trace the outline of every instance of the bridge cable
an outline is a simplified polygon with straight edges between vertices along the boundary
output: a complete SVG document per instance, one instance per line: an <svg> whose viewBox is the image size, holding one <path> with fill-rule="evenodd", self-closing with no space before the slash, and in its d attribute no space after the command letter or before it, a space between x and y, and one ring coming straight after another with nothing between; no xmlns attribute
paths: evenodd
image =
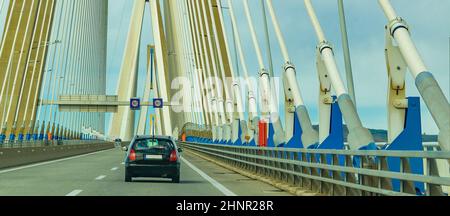
<svg viewBox="0 0 450 216"><path fill-rule="evenodd" d="M183 75L189 79L189 91L193 98L189 97L188 91L184 91L184 96L183 103L185 103L184 100L188 100L188 106L190 110L184 110L184 112L189 114L189 118L185 122L192 123L196 123L197 119L196 113L194 110L195 107L193 102L197 99L195 94L191 76L192 72L191 69L191 65L187 62L189 62L189 58L187 48L188 45L187 40L187 36L185 33L184 24L182 18L183 13L180 6L181 5L179 0L177 0L176 7L175 20L177 21L176 26L181 33L177 35L177 39L182 45L180 53L181 53L180 61L182 62L184 70L184 74Z"/></svg>
<svg viewBox="0 0 450 216"><path fill-rule="evenodd" d="M74 61L73 54L73 50L75 46L76 38L78 34L76 31L74 34L74 30L77 26L79 21L79 17L77 16L78 12L78 7L79 1L78 4L73 3L72 8L72 18L70 26L70 34L69 32L70 37L68 43L68 48L66 52L66 59L65 63L64 70L66 74L62 86L62 94L67 95L71 88L71 82L73 82L73 78L74 74L71 68L72 62ZM66 113L61 113L59 121L63 128L62 137L67 138L65 134L69 127L70 127L68 119L70 118L70 114Z"/></svg>
<svg viewBox="0 0 450 216"><path fill-rule="evenodd" d="M81 75L81 70L76 69L77 61L79 60L78 53L80 45L79 45L81 40L82 34L81 28L82 24L82 16L80 16L80 12L82 3L82 1L78 1L74 7L74 12L76 19L73 28L76 28L73 42L72 43L72 49L70 49L70 56L68 66L68 70L71 78L66 80L68 86L66 90L66 95L71 95L75 94L76 88L78 87L77 82ZM74 125L74 120L76 113L70 112L68 115L67 123L68 133L69 138L74 138L74 133L76 128Z"/></svg>
<svg viewBox="0 0 450 216"><path fill-rule="evenodd" d="M204 87L203 76L203 67L201 59L202 56L200 52L200 45L199 43L196 19L194 12L193 6L191 1L186 1L186 9L189 15L190 28L191 30L190 32L192 40L195 58L196 65L196 69L195 73L196 77L196 81L200 89L201 104L204 110L203 114L204 118L205 126L208 126L212 124L212 113L210 109L210 103L209 95L205 93L206 88Z"/></svg>
<svg viewBox="0 0 450 216"><path fill-rule="evenodd" d="M66 39L68 36L68 39L64 41L65 45L64 46L64 51L63 56L64 62L62 66L61 65L62 75L58 80L58 84L55 97L56 96L55 100L59 99L58 98L58 97L65 87L64 85L67 79L68 79L67 74L67 67L69 55L70 47L72 39L73 23L75 15L74 14L74 7L75 3L73 1L71 8L70 19L70 23L68 26L69 28L64 37ZM58 131L61 124L62 124L61 115L59 111L55 109L55 121L57 124ZM63 79L62 83L63 83L61 86L61 79ZM64 88L61 87L64 86Z"/></svg>
<svg viewBox="0 0 450 216"><path fill-rule="evenodd" d="M349 139L350 149L355 150L363 148L366 149L378 149L374 142L373 136L367 128L364 128L353 102L347 92L340 76L339 70L337 66L332 47L327 41L324 33L310 0L304 0L305 5L319 42L318 51L325 65L326 70L329 74L332 85L338 97L338 101L343 117L349 128ZM370 157L370 163L374 164L374 158Z"/></svg>
<svg viewBox="0 0 450 216"><path fill-rule="evenodd" d="M31 62L31 56L36 35L38 25L40 18L40 14L43 2L41 1L40 0L37 6L36 18L34 22L31 39L31 43L29 43L28 50L28 54L25 62L25 66L23 69L23 74L20 87L19 97L16 103L16 109L14 115L14 124L17 124L20 113L18 113L22 110L21 101L22 103L22 98L24 95L25 88L28 75L28 69ZM23 116L22 122L20 128L19 136L22 135L26 126L25 124L26 118L27 113L24 113ZM44 19L44 17L41 18ZM33 63L36 64L36 62ZM18 138L21 139L21 137Z"/></svg>
<svg viewBox="0 0 450 216"><path fill-rule="evenodd" d="M2 130L7 129L7 119L4 118L7 117L5 112L10 112L6 108L8 104L8 101L6 100L8 96L11 82L10 75L12 78L12 66L15 53L16 55L14 48L15 50L18 35L20 27L22 26L22 22L23 14L25 13L20 13L17 26L16 31L14 35L13 43L11 47L10 56L9 54L5 77L3 81L2 88L0 94L0 104L3 104L4 108L3 114L2 117ZM2 102L5 89L6 85L8 87L6 91L5 100L4 104ZM24 11L25 6L25 2L22 3L21 11ZM11 21L12 17L12 10L11 9L11 13L9 18ZM3 39L3 44L6 40L6 36L4 41Z"/></svg>
<svg viewBox="0 0 450 216"><path fill-rule="evenodd" d="M262 101L261 105L262 109L263 118L268 118L265 120L270 120L273 125L275 132L273 142L277 145L285 143L285 135L279 114L277 106L275 102L277 98L273 91L271 83L273 83L273 78L267 73L265 69L261 50L258 42L256 33L250 12L248 0L244 0L244 9L247 19L248 25L252 38L253 43L256 53L260 67L260 71L259 78L261 82L260 94Z"/></svg>
<svg viewBox="0 0 450 216"><path fill-rule="evenodd" d="M195 18L196 18L198 37L201 42L200 47L202 47L201 51L202 53L202 60L204 68L204 74L203 72L205 82L208 81L211 88L214 86L212 81L210 69L211 69L208 56L207 53L205 37L202 14L200 12L200 6L198 1L196 1L196 6L195 4L196 12L195 10L196 15ZM211 110L213 114L214 118L214 126L219 127L218 108L217 103L216 92L212 90L210 91L211 95L210 102L212 108Z"/></svg>
<svg viewBox="0 0 450 216"><path fill-rule="evenodd" d="M3 53L4 45L5 47L6 40L5 40L8 35L9 31L8 32L11 23L12 21L12 15L14 10L10 10L10 14L5 17L6 27L4 29L2 41L0 49L0 58ZM12 4L11 8L15 8L16 2L17 1L13 1Z"/></svg>
<svg viewBox="0 0 450 216"><path fill-rule="evenodd" d="M88 2L87 1L86 6L87 6L85 18L89 20L89 23L86 30L85 34L84 51L83 57L84 59L83 68L85 68L84 75L85 73L84 79L81 90L81 95L88 95L90 92L90 84L92 81L88 78L90 78L91 68L92 70L91 59L93 58L90 58L92 51L93 45L92 47L93 40L90 39L91 34L92 35L94 19L88 19L88 17L91 17L91 9L94 7L88 7L90 6ZM90 113L81 113L82 118L81 119L79 128L80 130L81 139L83 139L84 133L85 132L88 126L90 121L89 120ZM84 127L84 132L83 130Z"/></svg>
<svg viewBox="0 0 450 216"><path fill-rule="evenodd" d="M12 110L12 106L17 85L20 72L19 73L22 63L22 59L25 54L24 52L26 44L26 38L30 29L30 23L32 23L32 15L33 9L35 5L36 0L32 0L31 6L30 10L28 14L28 19L26 20L26 24L24 38L21 45L20 44L19 57L15 70L14 74L15 74L10 97L7 112L5 121L8 122L10 114ZM14 141L16 132L15 130L17 126L15 121L11 122L12 123L12 127L10 133L10 141ZM18 107L16 107L16 110L18 110ZM12 71L12 66L11 69ZM17 102L16 105L18 104Z"/></svg>
<svg viewBox="0 0 450 216"><path fill-rule="evenodd" d="M194 21L190 7L188 1L184 5L184 9L186 12L185 22L188 24L187 31L188 31L190 48L192 52L192 63L194 68L193 73L193 78L195 85L197 88L198 99L197 103L199 108L201 108L200 116L202 123L202 128L206 128L210 124L210 120L208 117L208 109L207 98L204 92L204 88L201 75L198 73L201 72L201 63L199 57L200 54L198 50L198 44L196 36L193 32L195 30L194 25Z"/></svg>
<svg viewBox="0 0 450 216"><path fill-rule="evenodd" d="M206 1L202 1L201 10L202 8L203 16L204 27L206 31L205 37L207 37L207 43L205 46L209 48L209 54L210 58L206 58L210 60L214 77L210 76L214 80L216 87L217 95L216 100L218 109L219 117L220 124L219 125L220 127L224 125L226 123L225 118L224 108L223 93L221 90L222 85L220 85L220 83L218 79L218 75L216 57L211 35L211 27L210 23L208 19L207 6L205 2Z"/></svg>
<svg viewBox="0 0 450 216"><path fill-rule="evenodd" d="M37 115L37 121L38 123L41 119L42 112L43 106L44 95L49 95L45 93L46 86L50 90L51 80L54 68L49 68L50 66L52 67L54 61L55 61L56 55L56 51L58 50L59 44L60 43L59 39L61 32L62 18L63 14L63 10L65 3L65 1L60 1L59 8L57 3L56 7L60 9L56 9L57 12L59 12L59 17L57 20L58 24L56 27L56 31L54 31L55 26L53 26L51 37L55 42L55 46L54 46L53 50L48 52L49 53L47 54L52 56L48 58L46 62L41 64L45 64L46 72L44 72L44 77L40 92L41 92L39 105ZM44 109L44 119L42 122L41 131L45 131L45 120L46 116L47 104ZM49 82L48 87L47 86L47 81ZM48 89L47 92L49 91Z"/></svg>
<svg viewBox="0 0 450 216"><path fill-rule="evenodd" d="M80 32L77 48L75 54L76 55L75 59L74 70L78 72L72 94L75 95L82 95L82 91L84 87L84 83L83 81L86 75L85 74L86 71L84 67L85 63L84 53L85 51L86 31L86 23L85 25L87 14L87 3L85 0L80 6L80 14L77 15L81 17L78 31ZM73 114L71 122L73 129L74 139L80 139L80 131L83 114L79 112Z"/></svg>
<svg viewBox="0 0 450 216"><path fill-rule="evenodd" d="M233 119L233 114L234 108L233 103L231 97L230 91L227 84L226 80L227 78L225 74L224 57L222 54L222 52L220 44L220 39L218 33L213 7L213 1L209 0L209 14L211 18L211 22L212 33L214 35L213 39L215 42L216 52L219 62L218 62L220 66L219 69L221 72L223 89L225 93L225 101L224 108L225 108L224 112L226 113L224 115L225 119L227 114L228 116L228 121L225 122L228 124L232 123ZM220 10L217 5L216 3L217 10ZM226 49L226 53L228 53L227 51Z"/></svg>
<svg viewBox="0 0 450 216"><path fill-rule="evenodd" d="M2 12L3 12L3 8L4 6L5 0L2 0L0 4L0 17Z"/></svg>
<svg viewBox="0 0 450 216"><path fill-rule="evenodd" d="M239 80L239 69L237 55L235 38L233 33L233 39L235 51L235 57L238 75L236 76L231 56L230 49L228 42L228 38L226 33L226 29L223 16L223 8L220 0L216 0L219 22L221 28L220 29L223 35L224 44L230 71L232 80L232 92L234 89L234 102L236 105L236 110L234 110L233 98L231 98L231 104L233 111L230 118L232 124L235 122L234 115L236 112L238 115L238 122L242 130L242 132L245 132L245 124L240 125L244 120L245 122L244 116L244 112L242 103L243 103L241 92L240 84L238 78ZM234 138L240 139L239 135L234 134L232 130L231 141L234 142L235 140ZM214 26L216 27L214 20ZM239 131L233 131L236 133Z"/></svg>
<svg viewBox="0 0 450 216"><path fill-rule="evenodd" d="M199 84L202 91L202 96L203 100L202 103L204 107L205 111L205 118L207 127L211 127L213 124L213 114L212 99L206 91L206 83L207 81L205 73L206 73L205 63L203 58L204 56L203 52L203 48L201 44L199 25L197 18L197 13L195 9L194 3L191 1L187 1L188 13L189 11L192 31L191 32L193 38L194 46L196 52L197 70L197 79Z"/></svg>
<svg viewBox="0 0 450 216"><path fill-rule="evenodd" d="M195 97L193 107L194 110L199 111L194 113L198 114L197 115L197 120L199 125L205 125L205 117L203 111L201 91L200 86L196 83L198 83L198 76L196 70L197 67L195 59L196 58L195 51L193 45L193 40L191 31L190 26L189 19L186 2L183 3L185 4L181 4L182 9L183 13L182 16L184 28L184 35L185 33L187 48L186 46L187 52L187 64L190 65L191 73L191 85L193 86L193 90Z"/></svg>
<svg viewBox="0 0 450 216"><path fill-rule="evenodd" d="M247 83L248 92L247 93L247 98L249 109L249 118L251 122L252 120L258 116L258 111L256 98L255 91L255 87L251 81L249 76L248 69L245 56L243 50L242 44L241 43L241 39L234 11L234 7L231 1L232 0L228 0L228 4L231 22L232 32L233 30L233 35L235 39L235 43L237 46L237 51L239 55L241 66L242 64L242 69L244 73L244 77Z"/></svg>
<svg viewBox="0 0 450 216"><path fill-rule="evenodd" d="M24 127L28 127L25 124L27 120L26 118L29 114L28 110L30 105L30 100L33 95L37 97L37 90L35 94L32 95L33 86L38 84L41 81L40 76L37 77L39 81L35 82L36 70L38 63L42 66L43 64L38 60L40 51L42 47L46 50L46 47L50 45L46 43L42 46L41 44L44 33L45 26L45 17L47 17L49 1L46 1L43 16L40 16L41 9L42 5L42 1L41 0L38 7L39 7L36 23L39 23L39 18L42 17L41 26L39 32L39 36L38 43L36 49L36 54L34 60L30 59L34 43L30 43L30 54L27 61L27 65L31 62L33 63L33 66L31 75L30 86L28 86L28 90L23 119ZM36 109L35 108L35 103L33 103L33 110L30 115L28 130L27 129L26 134L30 136L29 139L31 139L31 134L33 134L35 125L33 121L34 121L34 117ZM35 42L35 32L39 29L35 29L33 35L32 41ZM25 75L27 75L28 69L28 65L25 68ZM51 28L47 24L47 29ZM50 31L48 29L47 33ZM26 84L21 84L24 85Z"/></svg>
<svg viewBox="0 0 450 216"><path fill-rule="evenodd" d="M47 38L48 38L50 34L50 39L55 36L51 32L51 22L49 21L47 25L42 24L40 36L38 46L37 53L39 54L41 47L44 47L40 60L38 61L39 55L36 55L35 63L39 62L39 69L37 69L37 64L34 65L33 70L33 77L34 79L34 74L38 71L36 86L38 86L42 81L43 78L45 83L45 76L46 72L44 71L46 55L43 54L47 52L47 49L51 44L47 42ZM37 121L35 125L33 122L36 114L40 113L37 107L39 103L39 93L41 91L35 91L33 98L31 116L30 121L30 125L34 130L30 132L35 134L34 139L36 140L40 137L36 137L38 133L39 127L39 121ZM44 17L46 17L48 12L50 15L48 20L52 20L53 18L55 6L55 1L51 1L50 10L48 10L49 6L49 1L46 1L46 8L44 11ZM28 107L30 98L27 99L27 104L25 113L28 113ZM43 40L44 30L47 29L45 35L46 41ZM29 95L31 95L32 86L30 85ZM51 45L57 44L56 42ZM40 45L44 42L44 45ZM35 83L32 81L32 85Z"/></svg>
<svg viewBox="0 0 450 216"><path fill-rule="evenodd" d="M56 118L54 120L54 115L56 115L53 110L55 103L55 94L57 86L60 82L62 78L62 72L61 70L64 53L66 52L67 46L66 47L67 42L66 40L67 34L66 30L69 18L69 12L70 4L66 4L64 10L62 11L64 14L63 22L64 24L61 30L62 31L61 40L61 45L57 51L57 56L56 63L52 61L52 66L54 74L53 75L53 81L51 85L51 93L49 90L48 95L50 96L49 117L49 122L48 120L49 125L47 128L46 134L49 134L53 136L53 131L55 126ZM48 137L49 140L52 137ZM49 89L50 91L50 86Z"/></svg>
<svg viewBox="0 0 450 216"><path fill-rule="evenodd" d="M2 16L3 9L5 5L6 4L4 4L6 0L2 0L0 4L0 16L0 20L1 26L4 26L4 24L2 20L4 20L1 18ZM0 29L0 33L2 33L4 29ZM5 18L6 20L6 17Z"/></svg>

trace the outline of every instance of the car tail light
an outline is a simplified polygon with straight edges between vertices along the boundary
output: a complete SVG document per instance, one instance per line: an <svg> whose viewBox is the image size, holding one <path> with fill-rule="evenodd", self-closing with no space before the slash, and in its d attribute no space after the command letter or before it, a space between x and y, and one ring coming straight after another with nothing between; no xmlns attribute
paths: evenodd
<svg viewBox="0 0 450 216"><path fill-rule="evenodd" d="M134 149L131 149L129 156L129 160L131 161L135 161L136 159L136 154Z"/></svg>
<svg viewBox="0 0 450 216"><path fill-rule="evenodd" d="M169 161L172 162L176 162L177 160L177 154L176 150L173 150L170 155Z"/></svg>

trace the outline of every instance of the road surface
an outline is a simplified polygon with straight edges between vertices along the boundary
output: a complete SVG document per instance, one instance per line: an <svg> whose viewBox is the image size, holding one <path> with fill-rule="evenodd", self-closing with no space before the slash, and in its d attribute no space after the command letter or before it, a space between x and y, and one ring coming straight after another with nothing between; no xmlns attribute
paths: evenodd
<svg viewBox="0 0 450 216"><path fill-rule="evenodd" d="M235 195L242 196L289 196L290 194L265 183L253 180L197 157L187 152L182 153L181 168L181 184L171 183L171 179L138 178L130 183L124 182L124 169L123 160L125 153L118 148L59 160L24 166L10 169L0 170L0 196L231 196Z"/></svg>

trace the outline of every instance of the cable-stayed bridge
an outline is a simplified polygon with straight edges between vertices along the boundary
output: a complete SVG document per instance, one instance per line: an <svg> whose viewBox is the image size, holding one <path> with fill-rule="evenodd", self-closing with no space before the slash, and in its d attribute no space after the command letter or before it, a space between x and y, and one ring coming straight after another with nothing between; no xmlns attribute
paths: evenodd
<svg viewBox="0 0 450 216"><path fill-rule="evenodd" d="M280 11L273 5L272 0L261 0L265 31L259 33L254 26L256 9L249 5L249 0L129 0L132 10L115 95L107 95L106 88L110 78L107 69L107 48L108 26L117 24L108 22L108 0L0 0L0 23L3 30L0 51L0 169L0 177L12 182L0 186L0 195L26 194L27 187L18 188L16 184L38 184L42 179L12 181L29 172L44 173L66 184L44 185L29 192L46 195L108 194L129 195L264 195L273 191L278 194L312 195L448 195L450 150L450 105L440 85L426 65L412 38L411 27L392 6L389 0L379 0L379 5L385 16L385 51L387 74L387 139L382 143L376 140L358 113L343 0L337 0L345 64L346 83L338 67L333 42L328 40L312 1L303 1L316 37L316 74L320 85L318 102L319 128L314 125L303 95L316 90L301 88L291 54L279 21ZM116 188L107 192L101 188L112 188L126 183L113 181L122 179L121 153L112 144L117 138L129 143L137 135L161 135L174 137L186 151L183 160L183 172L188 180L176 190L164 185L160 191L154 193L137 186L130 192ZM423 143L421 109L428 109L439 130L437 142ZM281 78L274 77L269 37L273 37L280 48L283 60ZM84 188L72 188L66 175L82 173L73 184L95 179ZM147 47L147 59L140 58L143 38L152 36L153 40ZM258 65L248 65L247 44L251 44ZM139 64L142 60L147 66L145 80L139 79ZM237 6L243 8L245 23L237 20ZM143 35L143 27L151 23L151 35ZM416 88L420 95L407 95L407 88ZM138 99L138 84L145 86L142 97ZM242 40L243 28L251 36L249 41ZM415 85L407 86L407 75L414 79ZM264 44L260 42L261 35L267 40ZM278 98L278 91L282 92L284 98ZM273 28L274 35L270 35L269 27ZM233 174L227 177L216 173ZM64 171L62 167L74 167Z"/></svg>

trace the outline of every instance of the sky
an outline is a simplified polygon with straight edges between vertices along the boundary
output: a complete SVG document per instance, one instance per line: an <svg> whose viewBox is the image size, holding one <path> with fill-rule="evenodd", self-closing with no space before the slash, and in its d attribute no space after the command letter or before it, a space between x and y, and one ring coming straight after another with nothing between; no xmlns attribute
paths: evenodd
<svg viewBox="0 0 450 216"><path fill-rule="evenodd" d="M352 64L354 76L357 105L358 112L365 127L379 129L387 129L387 72L384 54L385 38L384 26L388 23L376 0L345 0L345 7ZM446 0L424 1L392 0L392 4L399 15L406 19L411 28L413 39L426 64L438 81L445 94L449 98L450 24L450 16L448 12L450 1ZM309 110L313 123L318 124L317 105L318 107L319 84L315 65L317 40L302 0L272 1L278 17L281 29L285 38L290 56L297 69L297 78L305 103ZM127 33L132 6L132 2L128 0L109 0L107 94L116 94L117 79L122 59L122 54ZM337 62L342 79L345 83L345 71L338 18L337 1L329 0L316 0L312 2L328 40L333 44ZM233 4L239 25L239 29L249 71L252 76L257 76L258 66L243 8L243 2L239 0L233 0ZM251 12L262 50L266 54L261 5L259 0L250 0ZM269 19L269 30L275 76L280 76L284 62ZM140 55L141 59L146 59L145 46L153 41L151 30L150 13L147 6L144 21L144 25L141 43L142 48ZM438 129L422 100L422 123L423 131L428 134L436 134ZM140 61L138 96L143 96L143 83L145 79L145 61ZM408 71L407 76L407 96L420 96ZM228 10L224 9L228 40L232 39L230 21ZM227 1L222 1L223 6L227 8ZM230 53L234 55L233 46Z"/></svg>

